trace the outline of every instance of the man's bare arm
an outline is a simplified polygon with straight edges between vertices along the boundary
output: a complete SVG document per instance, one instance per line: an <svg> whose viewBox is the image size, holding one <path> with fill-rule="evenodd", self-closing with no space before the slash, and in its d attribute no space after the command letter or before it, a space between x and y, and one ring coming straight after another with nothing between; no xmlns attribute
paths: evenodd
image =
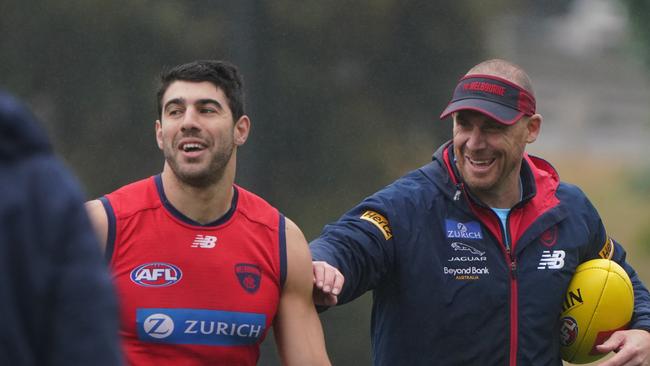
<svg viewBox="0 0 650 366"><path fill-rule="evenodd" d="M312 299L313 273L310 254L307 243L302 233L295 223L286 219L287 275L274 325L274 332L279 354L284 365L330 365L326 350L322 327Z"/></svg>
<svg viewBox="0 0 650 366"><path fill-rule="evenodd" d="M93 200L85 203L85 207L94 229L97 235L100 245L102 252L105 252L108 233L108 220L106 212L101 201L97 200Z"/></svg>

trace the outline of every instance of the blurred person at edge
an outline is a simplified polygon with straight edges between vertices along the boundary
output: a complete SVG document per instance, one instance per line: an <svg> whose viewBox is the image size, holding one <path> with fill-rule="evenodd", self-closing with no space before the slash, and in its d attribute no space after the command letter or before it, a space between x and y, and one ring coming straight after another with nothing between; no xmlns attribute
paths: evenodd
<svg viewBox="0 0 650 366"><path fill-rule="evenodd" d="M112 366L121 364L118 336L118 312L116 299L110 276L101 256L96 237L83 205L83 193L76 179L55 155L46 134L32 113L19 100L0 90L0 269L0 323L2 327L0 346L0 365L80 365L99 365Z"/></svg>
<svg viewBox="0 0 650 366"><path fill-rule="evenodd" d="M321 325L313 303L311 259L306 240L298 227L261 198L234 184L237 150L248 139L251 123L245 112L242 80L236 67L228 62L208 60L179 65L162 73L158 93L158 119L155 123L156 141L165 158L162 173L130 184L87 204L114 275L121 309L121 335L127 361L133 365L255 365L259 358L259 347L272 325L280 357L285 365L329 365Z"/></svg>
<svg viewBox="0 0 650 366"><path fill-rule="evenodd" d="M610 258L623 266L632 280L635 294L635 311L629 330L618 331L596 349L601 353L618 352L601 365L648 365L650 360L650 295L626 259L626 253L620 244L609 237L596 210L578 187L560 181L557 173L547 161L526 154L524 147L538 138L543 117L535 111L535 100L530 79L523 69L505 60L487 60L473 67L459 82L441 118L452 116L454 137L434 153L432 162L408 174L364 200L333 223L326 226L321 235L311 243L316 303L330 306L349 302L369 290L373 290L372 335L372 356L374 365L560 365L560 313L569 281L579 263L599 257Z"/></svg>

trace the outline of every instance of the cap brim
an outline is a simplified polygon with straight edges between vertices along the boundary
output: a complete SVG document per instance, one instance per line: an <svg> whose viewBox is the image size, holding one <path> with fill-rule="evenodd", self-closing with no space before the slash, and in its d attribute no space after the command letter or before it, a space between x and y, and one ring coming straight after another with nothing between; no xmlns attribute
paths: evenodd
<svg viewBox="0 0 650 366"><path fill-rule="evenodd" d="M505 125L511 125L518 121L524 114L524 113L501 104L481 99L473 99L469 98L460 100L450 103L440 116L440 119L444 119L453 113L462 110L472 110L486 115Z"/></svg>

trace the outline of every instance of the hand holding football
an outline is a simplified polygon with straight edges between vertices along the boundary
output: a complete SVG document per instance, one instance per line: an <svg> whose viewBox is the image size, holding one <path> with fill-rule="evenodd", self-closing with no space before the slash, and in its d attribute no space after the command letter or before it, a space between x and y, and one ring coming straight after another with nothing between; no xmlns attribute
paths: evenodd
<svg viewBox="0 0 650 366"><path fill-rule="evenodd" d="M632 284L625 270L615 262L607 259L594 259L579 265L568 287L561 317L560 335L562 359L569 362L582 364L596 361L606 355L596 351L596 345L603 343L615 331L625 329L631 320L634 307L634 294Z"/></svg>

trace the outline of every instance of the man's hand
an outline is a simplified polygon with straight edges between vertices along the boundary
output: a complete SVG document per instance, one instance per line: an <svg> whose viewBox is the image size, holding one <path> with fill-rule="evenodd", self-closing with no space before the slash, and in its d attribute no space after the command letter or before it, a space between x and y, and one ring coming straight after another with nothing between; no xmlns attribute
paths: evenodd
<svg viewBox="0 0 650 366"><path fill-rule="evenodd" d="M599 366L617 366L626 365L626 366L641 365L650 366L650 332L644 330L634 329L614 332L611 337L604 343L596 347L599 352L606 353L613 351L618 353L601 364Z"/></svg>
<svg viewBox="0 0 650 366"><path fill-rule="evenodd" d="M313 292L313 297L315 305L328 306L333 306L337 304L340 292L344 283L344 277L338 269L323 261L312 261L314 289Z"/></svg>

